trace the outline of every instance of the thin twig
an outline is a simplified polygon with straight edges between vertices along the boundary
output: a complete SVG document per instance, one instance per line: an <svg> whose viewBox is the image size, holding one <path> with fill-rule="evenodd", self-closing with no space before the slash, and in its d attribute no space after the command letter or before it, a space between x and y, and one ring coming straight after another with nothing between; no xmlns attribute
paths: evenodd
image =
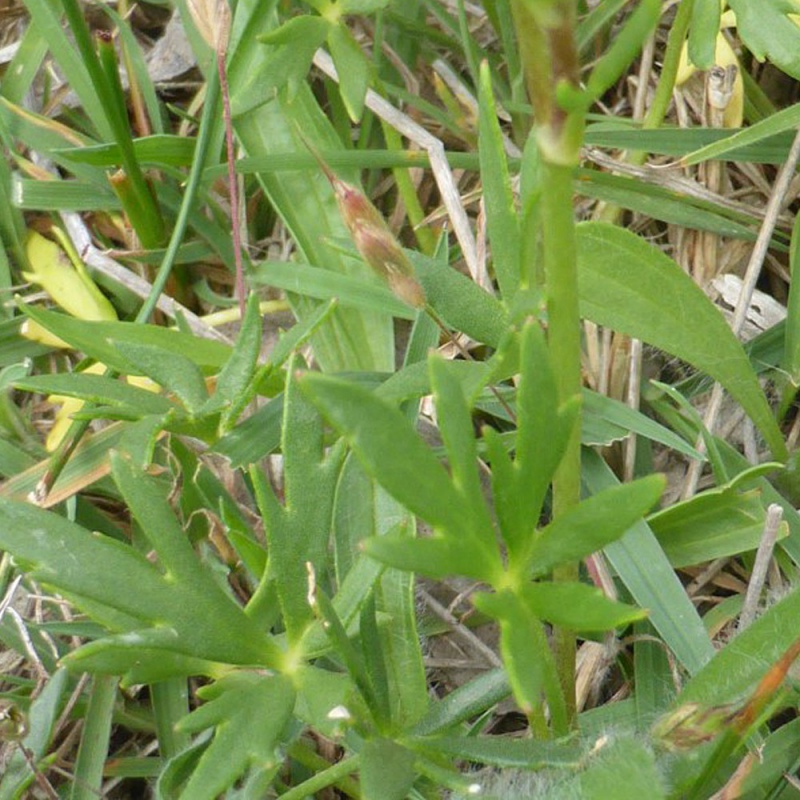
<svg viewBox="0 0 800 800"><path fill-rule="evenodd" d="M123 266L95 246L83 219L76 212L62 212L60 216L67 234L81 259L88 267L109 278L141 299L148 298L152 288L150 283ZM218 331L206 324L201 318L166 294L161 294L157 302L157 308L173 320L180 315L195 334L202 337L230 343L230 340Z"/></svg>
<svg viewBox="0 0 800 800"><path fill-rule="evenodd" d="M430 610L437 616L451 626L454 634L460 638L471 648L481 654L492 667L502 667L502 662L496 653L462 623L444 606L424 590L420 589L420 595Z"/></svg>
<svg viewBox="0 0 800 800"><path fill-rule="evenodd" d="M723 557L712 561L686 588L686 592L689 597L693 597L698 591L711 581L722 571L729 561L729 557Z"/></svg>
<svg viewBox="0 0 800 800"><path fill-rule="evenodd" d="M778 504L770 504L767 510L763 532L756 556L738 625L738 632L744 631L755 619L761 595L763 589L782 520L783 510Z"/></svg>

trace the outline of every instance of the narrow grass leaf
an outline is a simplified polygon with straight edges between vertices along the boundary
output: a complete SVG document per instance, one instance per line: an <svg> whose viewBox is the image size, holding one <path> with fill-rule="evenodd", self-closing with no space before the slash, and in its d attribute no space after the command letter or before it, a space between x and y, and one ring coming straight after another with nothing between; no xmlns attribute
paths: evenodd
<svg viewBox="0 0 800 800"><path fill-rule="evenodd" d="M680 157L704 147L724 142L718 155L713 155L708 159L719 158L725 160L775 164L784 163L794 137L791 124L787 126L780 124L783 132L769 135L762 139L760 132L754 141L748 141L749 137L732 150L727 150L727 141L732 135L729 129L663 127L655 130L649 130L628 122L601 122L588 125L585 140L587 145L613 149L641 149L651 153Z"/></svg>
<svg viewBox="0 0 800 800"><path fill-rule="evenodd" d="M185 167L191 164L195 150L195 139L187 137L161 133L135 139L133 145L137 159L143 166L164 167ZM54 151L54 155L70 163L85 164L105 168L117 167L123 162L119 147L115 144L100 144L69 148L59 148Z"/></svg>
<svg viewBox="0 0 800 800"><path fill-rule="evenodd" d="M670 190L645 182L640 179L610 174L588 169L579 171L575 184L576 190L581 195L616 204L622 207L671 224L698 230L706 230L724 236L750 241L756 238L755 219L712 204L699 202L674 190ZM774 245L783 247L783 243L773 237Z"/></svg>
<svg viewBox="0 0 800 800"><path fill-rule="evenodd" d="M655 27L661 12L660 0L640 0L636 7L611 39L607 50L595 63L586 83L587 92L592 99L599 98L616 83L642 48L644 43Z"/></svg>
<svg viewBox="0 0 800 800"><path fill-rule="evenodd" d="M705 456L679 435L642 413L619 401L585 388L582 393L583 407L581 440L584 445L608 445L633 433L664 445L691 458L705 460Z"/></svg>
<svg viewBox="0 0 800 800"><path fill-rule="evenodd" d="M461 723L477 717L510 695L511 689L504 669L498 668L484 672L451 692L442 698L433 702L427 714L414 726L412 733L416 736L431 735L453 729Z"/></svg>
<svg viewBox="0 0 800 800"><path fill-rule="evenodd" d="M699 616L650 529L643 520L632 526L622 538L604 547L605 554L637 604L648 611L650 620L666 644L691 675L695 673L713 656L714 649ZM597 492L620 483L604 461L594 451L584 450L582 458L584 483L590 492Z"/></svg>
<svg viewBox="0 0 800 800"><path fill-rule="evenodd" d="M165 351L165 360L174 355L191 358L193 362L205 370L216 371L226 363L231 353L230 347L218 342L198 337L175 330L151 325L141 325L128 322L108 322L79 320L67 315L30 306L23 306L24 313L55 335L67 342L77 350L123 373L129 369L130 365L113 345L110 340L142 345Z"/></svg>
<svg viewBox="0 0 800 800"><path fill-rule="evenodd" d="M534 739L514 739L504 736L449 736L436 737L430 736L408 741L422 752L435 752L464 760L501 768L532 770L551 768L566 770L578 770L582 762L584 753L581 745L572 739L564 741L538 741Z"/></svg>
<svg viewBox="0 0 800 800"><path fill-rule="evenodd" d="M297 262L288 263L267 261L255 266L248 277L252 283L268 285L294 293L322 300L337 299L338 303L344 306L378 312L405 319L413 319L417 312L394 296L390 290L381 281L345 275L325 269Z"/></svg>
<svg viewBox="0 0 800 800"><path fill-rule="evenodd" d="M104 776L103 770L109 749L112 720L117 693L118 677L106 675L95 675L92 683L77 757L74 769L74 781L69 800L94 800L101 792Z"/></svg>
<svg viewBox="0 0 800 800"><path fill-rule="evenodd" d="M35 762L39 762L46 754L54 733L54 727L68 699L70 689L68 669L60 668L50 676L33 702L27 712L27 733L21 742ZM26 790L33 782L35 777L26 758L20 748L15 748L5 765L0 781L0 800L15 800L25 796Z"/></svg>
<svg viewBox="0 0 800 800"><path fill-rule="evenodd" d="M796 587L789 595L764 611L762 615L745 630L727 643L702 670L692 677L678 697L677 704L699 703L705 706L716 706L743 699L757 684L797 639L798 634L796 621L800 612L800 591Z"/></svg>
<svg viewBox="0 0 800 800"><path fill-rule="evenodd" d="M276 25L277 15L271 11L266 14L260 3L238 8L237 29L242 32L229 62L229 79L234 110L238 102L251 106L251 110L234 118L234 125L237 136L247 156L260 158L281 153L307 153L307 148L299 139L298 129L320 153L341 148L341 141L321 110L309 86L301 84L291 99L282 91L270 100L262 85L272 78L267 48L255 39L266 27ZM306 262L325 266L335 272L363 277L366 267L342 257L328 242L347 237L347 232L339 214L331 186L316 168L310 171L274 173L258 172L258 179L273 207L285 223ZM393 335L390 317L362 310L338 308L313 338L315 354L321 366L327 370L358 369L392 369L394 361ZM304 319L317 308L316 301L290 296L298 318ZM357 173L342 176L351 182L357 180ZM309 62L316 46L308 54Z"/></svg>
<svg viewBox="0 0 800 800"><path fill-rule="evenodd" d="M112 139L112 127L102 103L98 103L98 89L94 84L84 60L91 57L82 52L67 35L62 19L62 8L43 0L32 0L26 7L36 27L49 44L50 51L62 70L69 86L78 96L84 109L102 138L108 140Z"/></svg>
<svg viewBox="0 0 800 800"><path fill-rule="evenodd" d="M796 282L792 281L789 287L789 295L787 303L787 319L785 327L785 341L782 365L795 389L800 385L800 279ZM800 275L800 216L795 219L792 234L790 252L790 266L791 274L796 277Z"/></svg>
<svg viewBox="0 0 800 800"><path fill-rule="evenodd" d="M733 150L760 143L764 140L797 127L800 123L800 104L796 104L776 112L767 118L711 144L702 147L684 156L680 162L686 166L690 166L711 159L718 159L724 156L730 157ZM788 24L800 35L800 30L792 23Z"/></svg>

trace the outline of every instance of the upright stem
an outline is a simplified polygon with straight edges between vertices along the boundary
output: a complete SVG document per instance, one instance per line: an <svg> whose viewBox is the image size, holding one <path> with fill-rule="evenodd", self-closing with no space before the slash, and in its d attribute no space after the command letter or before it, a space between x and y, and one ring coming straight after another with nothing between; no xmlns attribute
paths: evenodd
<svg viewBox="0 0 800 800"><path fill-rule="evenodd" d="M542 208L543 245L548 317L548 342L556 372L559 401L563 402L581 392L581 347L578 302L575 233L572 201L573 170L569 167L546 163L542 171L543 195L547 199ZM581 465L580 444L580 425L576 424L563 458L554 476L553 485L553 515L556 519L579 502ZM553 632L554 654L571 723L575 723L575 674L576 642L574 632L557 626ZM578 562L560 566L553 571L553 581L574 581L578 579Z"/></svg>
<svg viewBox="0 0 800 800"><path fill-rule="evenodd" d="M575 0L511 0L528 92L534 109L535 125L534 130L540 154L542 183L542 244L548 316L548 343L556 369L559 402L563 403L581 391L581 350L577 282L575 224L573 206L573 171L578 162L583 135L584 115L582 111L567 112L557 101L557 88L562 83L579 90L578 55L574 36ZM579 425L577 425L553 481L553 511L555 518L561 516L580 501L580 450ZM575 662L576 644L574 634L564 629L555 629L553 638L554 654L571 724L575 723ZM577 579L578 567L576 563L563 566L554 571L553 580L570 581Z"/></svg>

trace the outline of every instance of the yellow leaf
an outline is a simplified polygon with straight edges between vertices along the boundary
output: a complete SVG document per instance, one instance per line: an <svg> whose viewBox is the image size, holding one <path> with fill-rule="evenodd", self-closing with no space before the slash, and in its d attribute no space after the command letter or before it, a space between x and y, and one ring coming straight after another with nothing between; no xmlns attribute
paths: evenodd
<svg viewBox="0 0 800 800"><path fill-rule="evenodd" d="M29 231L26 243L26 251L32 271L23 273L26 280L41 286L54 301L72 316L87 320L116 320L117 316L113 307L89 276L85 267L75 255L68 256L58 244L33 231Z"/></svg>

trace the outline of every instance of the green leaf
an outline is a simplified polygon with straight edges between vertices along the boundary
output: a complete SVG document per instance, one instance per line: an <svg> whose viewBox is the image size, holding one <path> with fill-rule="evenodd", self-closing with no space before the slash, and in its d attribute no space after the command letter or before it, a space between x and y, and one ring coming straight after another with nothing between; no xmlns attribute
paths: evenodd
<svg viewBox="0 0 800 800"><path fill-rule="evenodd" d="M413 728L413 735L429 735L453 728L460 723L479 716L509 696L511 691L505 671L501 667L485 672L454 690L439 700L433 702L427 714Z"/></svg>
<svg viewBox="0 0 800 800"><path fill-rule="evenodd" d="M253 378L262 342L262 327L258 296L252 293L248 299L246 311L236 342L229 359L217 377L215 396L229 403L236 402Z"/></svg>
<svg viewBox="0 0 800 800"><path fill-rule="evenodd" d="M582 223L577 230L580 302L582 315L595 322L641 339L683 359L720 382L742 406L762 433L777 460L785 461L788 455L784 441L753 369L741 345L731 331L723 316L698 286L668 257L627 230L602 223ZM714 342L714 348L708 348L708 342Z"/></svg>
<svg viewBox="0 0 800 800"><path fill-rule="evenodd" d="M89 531L50 512L22 503L0 499L0 548L8 551L38 580L57 589L97 622L128 636L131 663L136 663L136 646L161 648L197 658L236 664L274 664L280 654L260 628L248 618L199 561L168 505L164 484L117 459L114 468L126 501L159 555L161 569L129 545Z"/></svg>
<svg viewBox="0 0 800 800"><path fill-rule="evenodd" d="M716 42L720 28L721 10L719 0L694 0L690 30L688 41L688 53L691 61L699 70L708 70L715 64Z"/></svg>
<svg viewBox="0 0 800 800"><path fill-rule="evenodd" d="M756 549L763 535L765 512L759 489L744 492L728 489L703 492L688 500L671 506L650 516L647 521L658 539L671 564L676 568L700 563ZM784 524L781 538L785 538L787 531Z"/></svg>
<svg viewBox="0 0 800 800"><path fill-rule="evenodd" d="M361 14L365 15L377 12L387 7L392 0L339 0L338 5L343 14Z"/></svg>
<svg viewBox="0 0 800 800"><path fill-rule="evenodd" d="M717 706L742 699L752 690L766 673L798 638L797 621L800 610L800 591L796 588L783 599L769 608L748 627L725 645L704 668L691 678L677 699L677 704L699 703L705 706Z"/></svg>
<svg viewBox="0 0 800 800"><path fill-rule="evenodd" d="M182 795L193 800L213 800L230 787L250 768L269 770L280 763L281 759L277 749L295 704L295 692L290 680L284 676L242 671L229 674L210 685L197 690L199 695L208 702L178 722L178 730L194 734L213 726L214 737L194 769Z"/></svg>
<svg viewBox="0 0 800 800"><path fill-rule="evenodd" d="M142 416L149 414L160 415L180 408L165 397L115 379L98 375L78 373L34 376L14 381L15 387L26 391L77 398L100 404L119 405L137 409Z"/></svg>
<svg viewBox="0 0 800 800"><path fill-rule="evenodd" d="M296 676L298 691L295 714L298 718L324 735L332 737L338 735L341 728L341 720L332 719L330 712L338 706L345 706L350 700L355 687L349 674L308 666L304 666Z"/></svg>
<svg viewBox="0 0 800 800"><path fill-rule="evenodd" d="M335 448L326 457L324 448L322 419L314 406L298 389L293 366L290 362L289 371L290 375L283 405L282 448L284 463L284 505L280 504L265 481L258 480L259 502L264 519L269 550L269 568L265 578L275 582L283 614L284 623L290 643L296 642L314 619L307 599L308 587L307 562L321 573L323 569L330 535L336 486L342 459L342 448Z"/></svg>
<svg viewBox="0 0 800 800"><path fill-rule="evenodd" d="M324 300L335 297L340 305L380 312L403 319L413 319L417 312L395 297L384 283L380 282L376 277L355 277L301 263L268 261L257 264L248 276L252 283L265 284L294 293Z"/></svg>
<svg viewBox="0 0 800 800"><path fill-rule="evenodd" d="M365 98L369 83L369 64L361 48L345 24L338 24L330 28L327 41L331 51L331 55L338 74L341 97L350 118L355 123L359 122L363 113Z"/></svg>
<svg viewBox="0 0 800 800"><path fill-rule="evenodd" d="M332 271L363 279L368 267L344 257L329 242L347 238L348 234L340 215L330 184L317 167L312 169L277 173L267 170L258 173L258 178L272 206L284 221L293 238L304 261L324 266ZM298 129L321 152L341 147L341 142L319 107L309 87L300 86L292 100L279 92L277 97L235 120L236 134L249 157L271 157L278 153L307 153L307 146L299 140ZM391 369L395 363L391 319L384 315L363 310L336 308L312 338L315 356L324 370L366 369ZM262 83L272 68L259 57L264 48L239 45L230 65L231 91L260 102L263 95ZM254 3L245 9L241 6L237 15L245 25L248 12L251 16L250 27L254 30L263 30L264 16L262 4ZM318 304L305 298L290 295L290 301L298 319L303 320L318 310ZM357 174L341 176L351 181L357 180Z"/></svg>
<svg viewBox="0 0 800 800"><path fill-rule="evenodd" d="M625 626L635 621L646 617L646 611L609 599L597 588L576 582L563 583L537 582L523 587L521 594L524 601L534 615L555 625L582 632L604 631Z"/></svg>
<svg viewBox="0 0 800 800"><path fill-rule="evenodd" d="M387 535L382 537L365 539L362 546L369 556L398 569L411 571L439 579L450 576L460 575L491 583L497 580L502 568L501 562L495 553L485 551L470 539L459 541L456 537L441 538L409 539L403 536Z"/></svg>
<svg viewBox="0 0 800 800"><path fill-rule="evenodd" d="M707 458L679 435L644 414L617 400L587 389L582 391L583 405L581 440L583 445L594 445L607 446L633 433L664 445L691 458L702 460Z"/></svg>
<svg viewBox="0 0 800 800"><path fill-rule="evenodd" d="M490 515L483 497L478 468L477 449L470 411L460 384L450 368L450 363L434 355L428 360L440 431L447 453L452 483L472 521L471 532L475 537L483 539L490 548L494 545L494 532Z"/></svg>
<svg viewBox="0 0 800 800"><path fill-rule="evenodd" d="M321 374L309 373L300 378L300 386L343 435L367 471L399 502L440 529L451 531L455 537L472 528L471 517L441 464L399 411L360 386Z"/></svg>
<svg viewBox="0 0 800 800"><path fill-rule="evenodd" d="M729 5L736 15L738 33L745 45L759 61L769 60L783 71L796 79L800 78L800 30L795 21L799 9L792 0L763 0L759 3L755 4L742 0L730 0Z"/></svg>
<svg viewBox="0 0 800 800"><path fill-rule="evenodd" d="M509 544L510 554L516 563L518 556L524 558L524 549L531 540L533 530L539 518L547 489L562 458L575 425L579 409L579 404L565 404L559 408L555 373L543 331L537 321L531 321L525 326L521 338L520 359L521 369L517 399L517 435L515 463L518 513L513 530L503 532Z"/></svg>
<svg viewBox="0 0 800 800"><path fill-rule="evenodd" d="M133 367L135 372L145 375L178 397L190 413L199 412L208 400L208 394L203 373L194 361L183 355L166 352L158 347L126 341L113 341L112 343L127 362Z"/></svg>
<svg viewBox="0 0 800 800"><path fill-rule="evenodd" d="M181 167L190 165L194 155L196 140L189 137L167 134L156 134L135 139L133 145L137 160L144 166L162 167L167 166ZM109 168L119 166L122 161L119 146L113 143L57 149L54 154L71 162Z"/></svg>
<svg viewBox="0 0 800 800"><path fill-rule="evenodd" d="M790 282L787 304L787 323L785 327L785 339L784 352L781 366L787 373L793 387L800 386L800 280ZM800 276L800 215L795 220L793 227L790 250L790 268L792 276Z"/></svg>
<svg viewBox="0 0 800 800"><path fill-rule="evenodd" d="M112 344L111 340L146 345L164 350L168 353L191 358L193 362L204 369L216 370L222 367L230 357L231 348L221 343L198 337L175 330L151 325L143 325L126 322L108 322L80 320L67 315L26 305L23 309L26 315L60 338L65 340L76 349L120 372L126 372L130 365Z"/></svg>
<svg viewBox="0 0 800 800"><path fill-rule="evenodd" d="M528 561L536 575L545 575L558 565L581 559L602 548L619 538L652 507L657 503L666 485L664 477L660 475L652 475L628 484L624 484L601 492L585 500L559 517L544 528L530 545Z"/></svg>
<svg viewBox="0 0 800 800"><path fill-rule="evenodd" d="M454 329L465 333L476 340L497 348L507 333L509 327L508 314L501 303L456 269L414 251L405 251L413 265L431 306L444 321Z"/></svg>
<svg viewBox="0 0 800 800"><path fill-rule="evenodd" d="M555 663L541 621L521 596L506 589L494 594L479 593L472 599L476 607L499 621L501 630L501 650L505 667L516 701L525 714L530 716L541 705L543 697L547 698L553 730L565 734L568 726L565 698L559 681Z"/></svg>
<svg viewBox="0 0 800 800"><path fill-rule="evenodd" d="M273 30L260 34L257 38L262 44L277 45L287 45L298 46L310 41L315 42L314 48L318 47L322 42L327 34L330 24L326 19L320 16L307 14L294 17Z"/></svg>
<svg viewBox="0 0 800 800"><path fill-rule="evenodd" d="M415 757L414 753L389 739L380 738L367 741L361 752L361 792L364 800L404 800L407 796L415 777L414 765Z"/></svg>
<svg viewBox="0 0 800 800"><path fill-rule="evenodd" d="M527 770L537 770L551 768L562 770L577 770L583 759L582 745L572 738L564 741L539 741L532 739L513 739L506 736L445 736L443 737L423 737L408 741L424 753L436 752L464 760L502 768L513 768Z"/></svg>
<svg viewBox="0 0 800 800"><path fill-rule="evenodd" d="M133 635L129 632L91 641L69 654L68 666L75 671L116 675L124 675L121 685L130 687L147 683L157 683L177 677L192 676L213 676L219 673L219 663L176 653L163 647L146 647L140 643L149 639L149 634Z"/></svg>
<svg viewBox="0 0 800 800"><path fill-rule="evenodd" d="M27 733L21 742L36 764L46 755L61 711L67 701L69 692L69 672L62 668L51 675L38 695L33 701L26 715ZM24 796L25 789L33 783L35 777L21 749L17 747L10 751L10 758L6 761L0 783L0 800L15 800Z"/></svg>
<svg viewBox="0 0 800 800"><path fill-rule="evenodd" d="M503 141L494 101L491 84L491 74L487 61L481 63L479 102L479 150L486 211L486 221L492 253L492 261L502 297L509 303L520 285L520 240L519 223L515 209L507 162L503 148Z"/></svg>

